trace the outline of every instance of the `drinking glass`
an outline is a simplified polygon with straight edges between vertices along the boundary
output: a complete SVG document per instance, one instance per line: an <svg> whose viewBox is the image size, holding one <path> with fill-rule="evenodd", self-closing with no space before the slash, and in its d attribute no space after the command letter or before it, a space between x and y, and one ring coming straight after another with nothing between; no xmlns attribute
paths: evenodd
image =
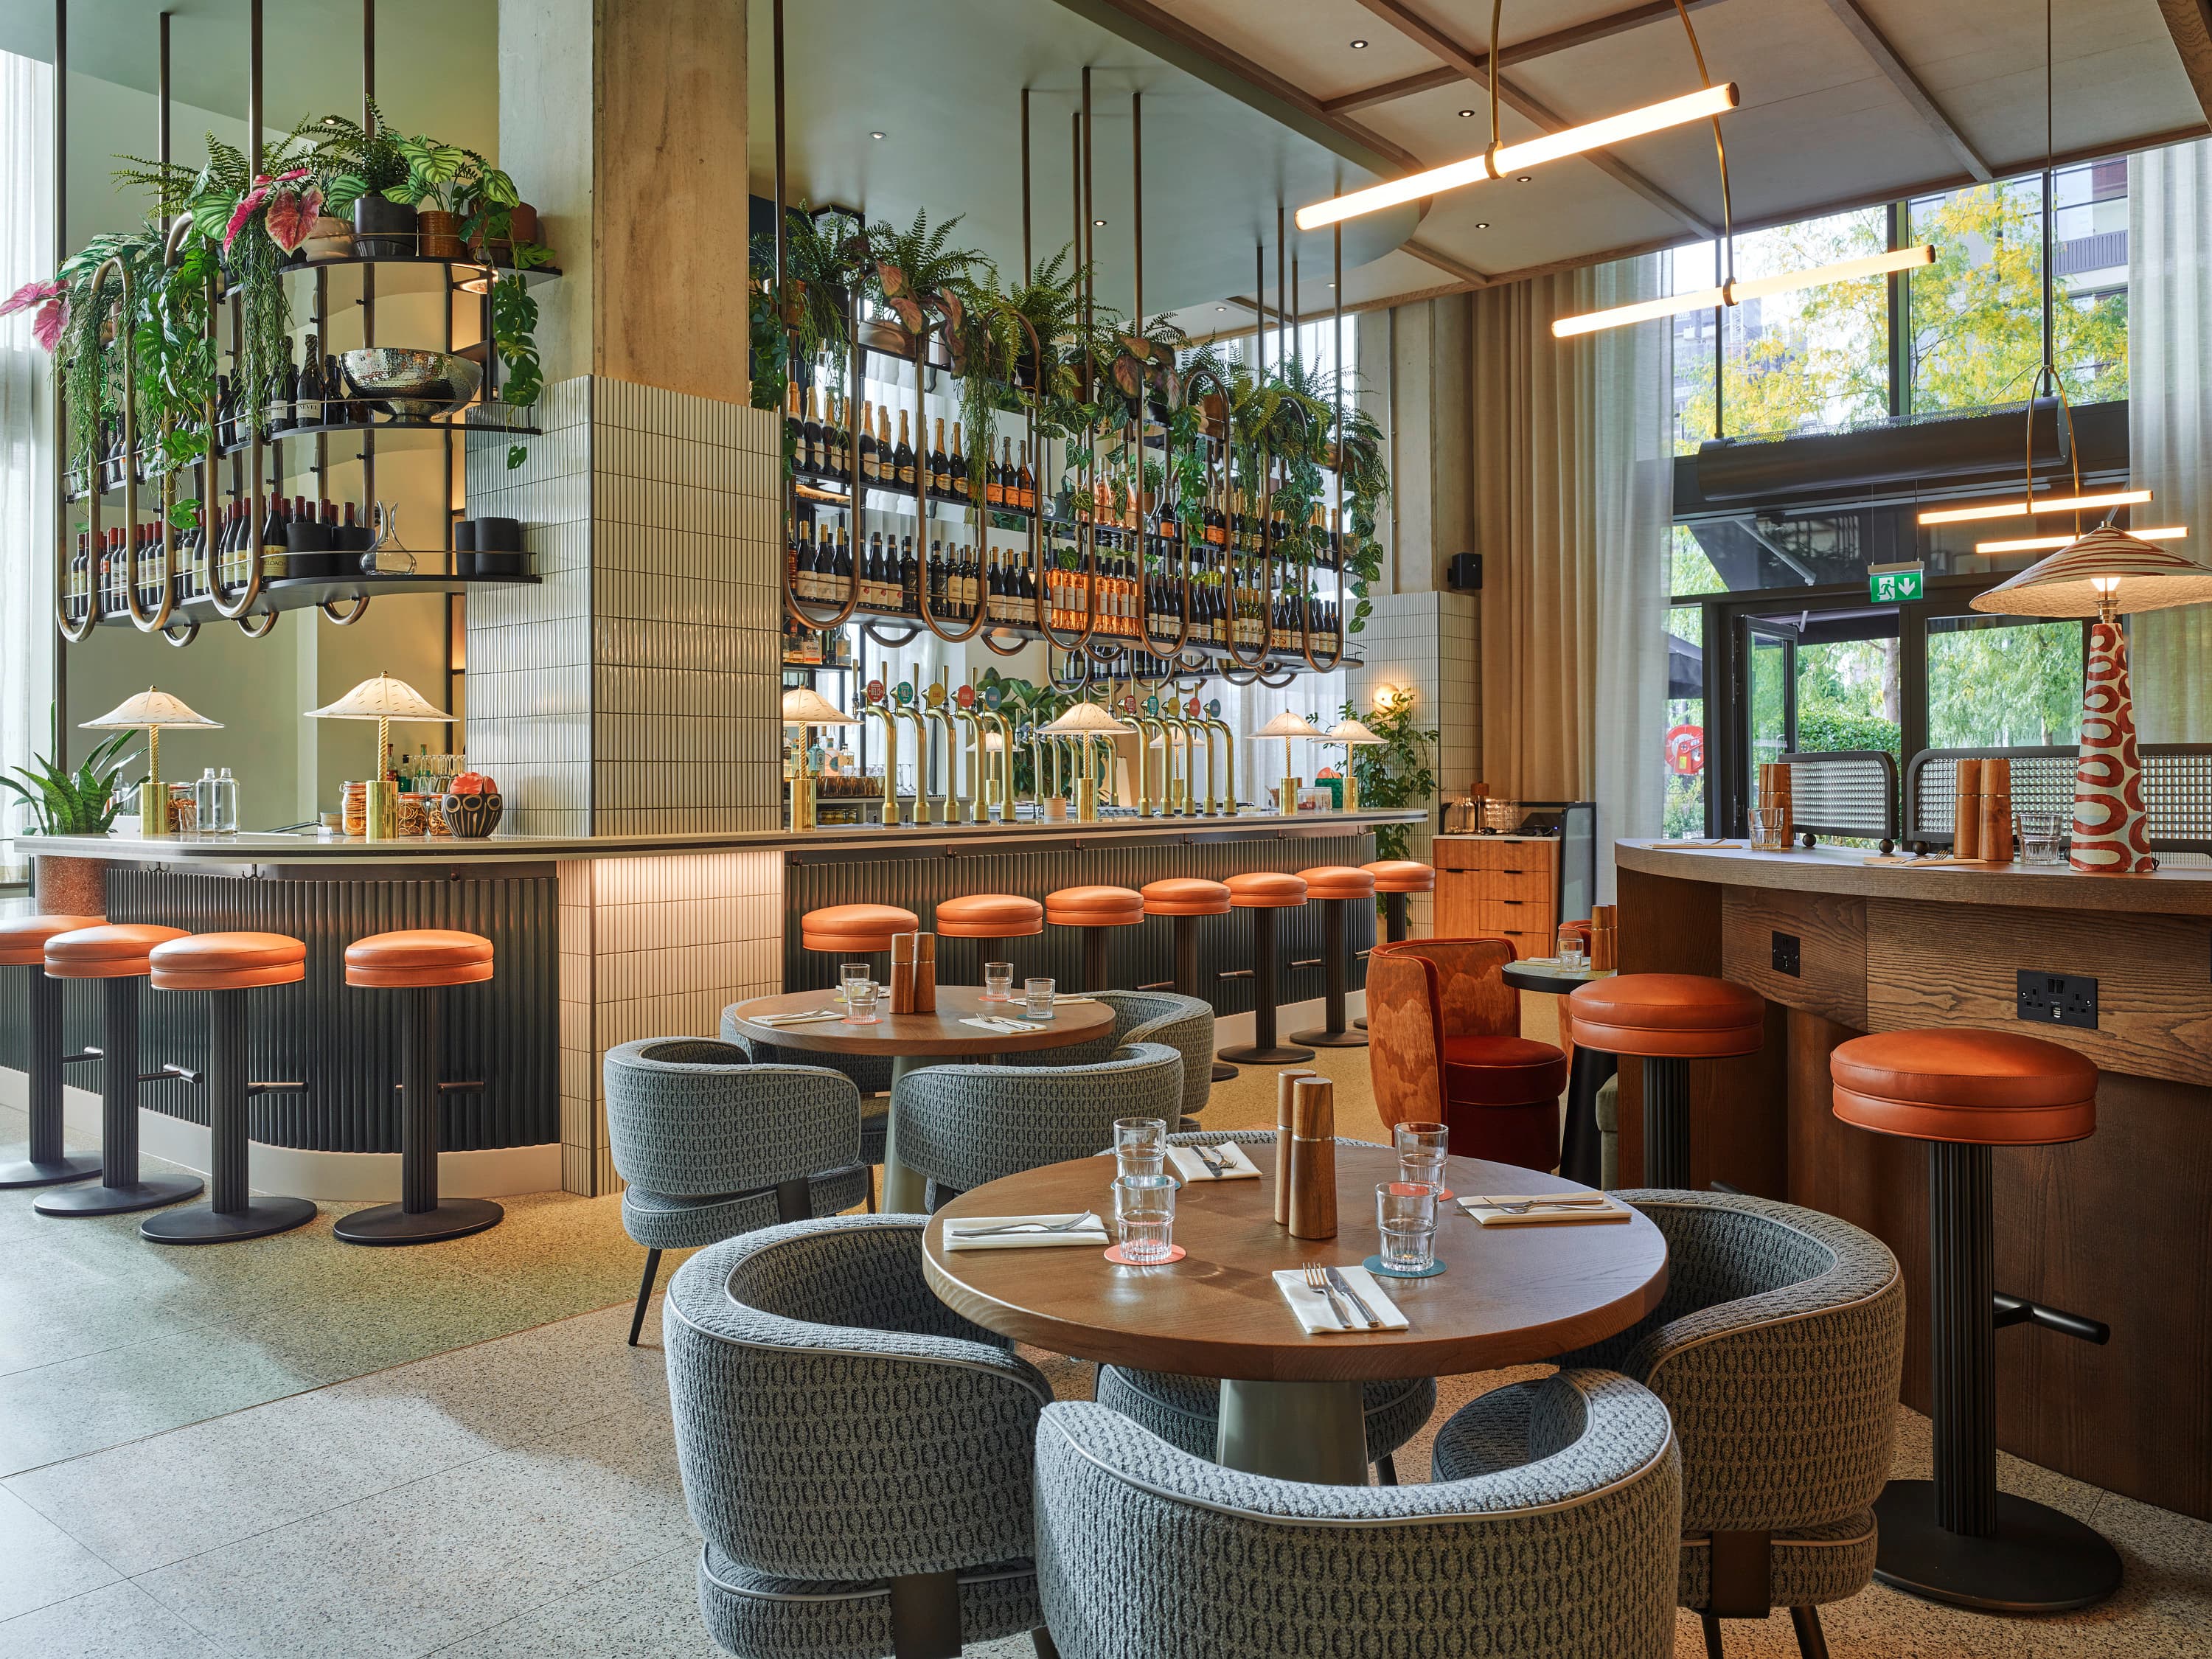
<svg viewBox="0 0 2212 1659"><path fill-rule="evenodd" d="M1026 1018L1034 1020L1051 1019L1054 1016L1055 981L1049 977L1030 977L1024 981Z"/></svg>
<svg viewBox="0 0 2212 1659"><path fill-rule="evenodd" d="M862 1025L878 1023L877 1006L878 988L872 981L848 981L844 983L845 1007L844 1023Z"/></svg>
<svg viewBox="0 0 2212 1659"><path fill-rule="evenodd" d="M1377 1223L1381 1243L1379 1254L1386 1269L1402 1273L1424 1273L1434 1264L1433 1247L1437 1220L1437 1188L1421 1182L1380 1182L1376 1188Z"/></svg>
<svg viewBox="0 0 2212 1659"><path fill-rule="evenodd" d="M988 1002L1007 1002L1012 1001L1012 963L1005 962L986 962L983 965L984 988L982 1000Z"/></svg>
<svg viewBox="0 0 2212 1659"><path fill-rule="evenodd" d="M1779 806L1760 806L1751 809L1749 815L1753 850L1787 851L1792 842L1790 809Z"/></svg>
<svg viewBox="0 0 2212 1659"><path fill-rule="evenodd" d="M1133 1118L1117 1121L1114 1126L1117 1173L1121 1177L1159 1176L1163 1174L1166 1147L1167 1125L1164 1120Z"/></svg>
<svg viewBox="0 0 2212 1659"><path fill-rule="evenodd" d="M872 981L872 965L866 961L842 963L840 969L839 994L842 1000L848 994L851 988L857 984L866 984Z"/></svg>
<svg viewBox="0 0 2212 1659"><path fill-rule="evenodd" d="M1163 1174L1123 1176L1114 1182L1115 1208L1119 1243L1123 1258L1134 1264L1168 1261L1172 1253L1172 1234L1177 1186L1173 1179Z"/></svg>
<svg viewBox="0 0 2212 1659"><path fill-rule="evenodd" d="M2020 828L2019 842L2024 863L2032 865L2059 865L2067 862L2071 823L2068 815L2051 811L2021 812L2017 816Z"/></svg>
<svg viewBox="0 0 2212 1659"><path fill-rule="evenodd" d="M1400 1165L1400 1178L1402 1182L1427 1185L1440 1193L1444 1186L1443 1170L1449 1133L1446 1125L1436 1122L1407 1122L1398 1125L1393 1133Z"/></svg>
<svg viewBox="0 0 2212 1659"><path fill-rule="evenodd" d="M1586 964L1588 938L1580 927L1569 925L1560 927L1557 935L1557 953L1559 964L1565 970L1580 971Z"/></svg>

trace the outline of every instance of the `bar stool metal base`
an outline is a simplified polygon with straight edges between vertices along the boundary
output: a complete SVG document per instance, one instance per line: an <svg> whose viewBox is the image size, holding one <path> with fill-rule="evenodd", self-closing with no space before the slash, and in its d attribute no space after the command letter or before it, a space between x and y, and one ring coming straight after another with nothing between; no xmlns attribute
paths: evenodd
<svg viewBox="0 0 2212 1659"><path fill-rule="evenodd" d="M1996 1529L1991 1536L1971 1536L1947 1530L1936 1519L1935 1483L1929 1480L1892 1480L1875 1503L1880 1540L1874 1577L1883 1583L1930 1601L1986 1611L2015 1613L2052 1613L2090 1606L2114 1594L2123 1577L2121 1559L2110 1542L2088 1526L2056 1510L2006 1492L1996 1494Z"/></svg>
<svg viewBox="0 0 2212 1659"><path fill-rule="evenodd" d="M49 1193L34 1201L33 1208L40 1214L67 1218L120 1214L161 1207L196 1198L204 1190L204 1183L195 1177L161 1177L120 1185L82 1186Z"/></svg>
<svg viewBox="0 0 2212 1659"><path fill-rule="evenodd" d="M47 1159L28 1159L0 1166L0 1190L35 1188L81 1181L99 1176L102 1161L97 1154L80 1154Z"/></svg>
<svg viewBox="0 0 2212 1659"><path fill-rule="evenodd" d="M1242 1046L1218 1050L1219 1057L1237 1066L1276 1066L1298 1063L1316 1058L1311 1048L1278 1045L1262 1048L1253 1046Z"/></svg>
<svg viewBox="0 0 2212 1659"><path fill-rule="evenodd" d="M176 1245L190 1245L232 1242L279 1234L303 1225L316 1218L317 1205L305 1199L279 1196L252 1199L241 1209L219 1212L211 1207L198 1206L150 1218L141 1224L141 1236L150 1242Z"/></svg>
<svg viewBox="0 0 2212 1659"><path fill-rule="evenodd" d="M1295 1044L1322 1048L1364 1048L1369 1046L1369 1038L1364 1031L1354 1028L1340 1031L1317 1030L1291 1034L1290 1042Z"/></svg>
<svg viewBox="0 0 2212 1659"><path fill-rule="evenodd" d="M489 1229L503 1219L503 1206L487 1200L447 1198L426 1211L409 1212L399 1202L379 1206L341 1218L333 1226L333 1236L343 1243L368 1246L411 1245L461 1237Z"/></svg>
<svg viewBox="0 0 2212 1659"><path fill-rule="evenodd" d="M1350 900L1333 899L1322 901L1324 907L1325 1016L1328 1024L1322 1029L1291 1035L1290 1041L1294 1045L1334 1048L1365 1048L1370 1041L1364 1031L1352 1027L1346 1017L1348 975L1347 912Z"/></svg>

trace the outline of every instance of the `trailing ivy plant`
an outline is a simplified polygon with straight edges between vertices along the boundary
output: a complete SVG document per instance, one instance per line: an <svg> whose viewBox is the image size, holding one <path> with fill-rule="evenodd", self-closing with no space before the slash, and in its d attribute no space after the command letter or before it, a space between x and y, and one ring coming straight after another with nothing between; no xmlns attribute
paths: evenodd
<svg viewBox="0 0 2212 1659"><path fill-rule="evenodd" d="M1363 808L1425 807L1436 792L1437 781L1431 763L1431 747L1439 740L1437 729L1423 729L1415 722L1413 695L1398 689L1381 706L1363 716L1349 701L1341 707L1344 719L1359 718L1382 742L1351 747L1351 762ZM1376 854L1381 859L1405 858L1412 824L1376 825Z"/></svg>

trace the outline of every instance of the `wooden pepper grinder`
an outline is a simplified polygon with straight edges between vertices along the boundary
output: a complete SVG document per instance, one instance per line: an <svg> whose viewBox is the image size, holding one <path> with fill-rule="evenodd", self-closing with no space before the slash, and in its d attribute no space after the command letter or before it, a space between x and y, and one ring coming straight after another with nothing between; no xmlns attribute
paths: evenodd
<svg viewBox="0 0 2212 1659"><path fill-rule="evenodd" d="M1277 1133L1273 1212L1277 1225L1289 1225L1293 1129L1293 1086L1300 1079L1319 1075L1308 1068L1291 1068L1278 1073Z"/></svg>
<svg viewBox="0 0 2212 1659"><path fill-rule="evenodd" d="M1985 861L2002 865L2009 864L2013 858L2012 809L2009 758L1994 757L1982 761L1982 787L1980 827L1980 853Z"/></svg>
<svg viewBox="0 0 2212 1659"><path fill-rule="evenodd" d="M1964 759L1956 763L1953 857L1963 862L1979 861L1984 856L1981 842L1983 805L1983 768L1980 759Z"/></svg>
<svg viewBox="0 0 2212 1659"><path fill-rule="evenodd" d="M889 992L890 1012L895 1015L913 1013L915 1006L916 934L901 932L891 936Z"/></svg>
<svg viewBox="0 0 2212 1659"><path fill-rule="evenodd" d="M1617 906L1610 905L1593 906L1591 931L1589 947L1589 967L1594 970L1616 969L1618 966Z"/></svg>
<svg viewBox="0 0 2212 1659"><path fill-rule="evenodd" d="M1292 1237L1306 1239L1332 1238L1337 1235L1338 1224L1333 1083L1324 1076L1310 1075L1297 1079L1292 1086L1291 1160L1288 1230Z"/></svg>
<svg viewBox="0 0 2212 1659"><path fill-rule="evenodd" d="M915 936L915 957L914 973L914 1013L927 1013L935 1012L937 982L935 960L936 935L933 933L918 933Z"/></svg>

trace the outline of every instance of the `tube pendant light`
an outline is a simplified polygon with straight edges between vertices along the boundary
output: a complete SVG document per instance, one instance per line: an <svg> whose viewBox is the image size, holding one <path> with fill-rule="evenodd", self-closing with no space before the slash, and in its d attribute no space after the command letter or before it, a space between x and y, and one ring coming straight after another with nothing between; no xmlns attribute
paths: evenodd
<svg viewBox="0 0 2212 1659"><path fill-rule="evenodd" d="M2055 511L2084 511L2149 503L2154 494L2147 489L2053 498L2026 499L1954 508L1933 509L1918 514L1917 520L1922 526L2023 517ZM2137 536L2148 538L2148 532L2135 532ZM2063 545L2063 542L2051 542L2049 546Z"/></svg>

